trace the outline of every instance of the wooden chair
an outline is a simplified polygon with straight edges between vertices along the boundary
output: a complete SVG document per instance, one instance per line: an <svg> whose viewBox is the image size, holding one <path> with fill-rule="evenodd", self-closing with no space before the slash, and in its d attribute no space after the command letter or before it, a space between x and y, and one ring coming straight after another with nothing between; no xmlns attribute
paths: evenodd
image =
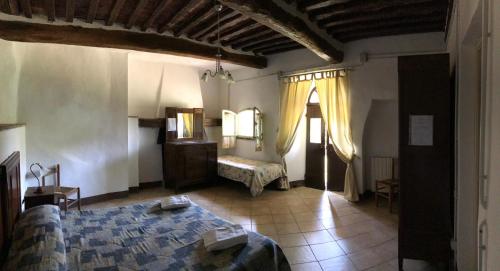
<svg viewBox="0 0 500 271"><path fill-rule="evenodd" d="M55 193L54 191L55 204L59 206L62 199L64 206L64 210L67 211L69 207L73 206L73 205L77 204L78 210L81 210L80 189L79 187L65 187L60 185L60 166L61 165L57 164L53 167L49 168L50 173L42 177L42 186L45 186L45 178L48 176L54 175L54 187ZM69 198L75 196L76 194L76 198Z"/></svg>
<svg viewBox="0 0 500 271"><path fill-rule="evenodd" d="M392 169L391 178L387 179L379 180L375 180L375 196L376 206L379 207L379 199L380 197L384 198L388 200L389 208L390 213L392 213L393 207L393 201L398 198L395 197L399 194L399 179L396 178L396 164L398 163L397 159L392 158Z"/></svg>

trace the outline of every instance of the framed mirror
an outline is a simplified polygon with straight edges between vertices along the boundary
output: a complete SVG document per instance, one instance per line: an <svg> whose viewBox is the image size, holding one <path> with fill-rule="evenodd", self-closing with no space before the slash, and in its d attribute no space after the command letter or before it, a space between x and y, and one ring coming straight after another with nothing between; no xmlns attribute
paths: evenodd
<svg viewBox="0 0 500 271"><path fill-rule="evenodd" d="M204 134L203 129L204 113L202 108L186 108L166 107L165 111L166 127L166 141L187 140L202 140Z"/></svg>
<svg viewBox="0 0 500 271"><path fill-rule="evenodd" d="M177 113L177 138L193 138L194 125L193 118L193 113L184 113L180 112L182 113Z"/></svg>

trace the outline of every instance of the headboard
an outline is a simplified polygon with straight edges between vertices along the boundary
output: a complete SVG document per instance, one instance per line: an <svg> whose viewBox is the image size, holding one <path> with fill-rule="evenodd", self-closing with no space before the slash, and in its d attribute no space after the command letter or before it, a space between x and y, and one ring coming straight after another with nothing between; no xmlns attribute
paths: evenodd
<svg viewBox="0 0 500 271"><path fill-rule="evenodd" d="M20 162L20 154L17 150L9 156L5 161L0 164L0 213L1 211L0 220L0 263L4 261L7 254L11 239L14 225L21 212L21 190L20 183L21 185Z"/></svg>

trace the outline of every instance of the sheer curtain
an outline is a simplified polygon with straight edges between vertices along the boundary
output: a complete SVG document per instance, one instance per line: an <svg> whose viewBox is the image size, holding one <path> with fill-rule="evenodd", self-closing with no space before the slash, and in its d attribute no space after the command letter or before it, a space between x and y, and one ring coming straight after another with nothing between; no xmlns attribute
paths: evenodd
<svg viewBox="0 0 500 271"><path fill-rule="evenodd" d="M284 157L290 150L295 139L298 125L304 112L312 81L308 80L300 81L299 78L290 78L282 84L280 99L280 119L276 145L276 151L281 157L285 171L287 171L286 162ZM280 181L279 185L281 189L289 189L289 183L287 179Z"/></svg>
<svg viewBox="0 0 500 271"><path fill-rule="evenodd" d="M359 197L356 180L353 167L354 149L352 138L350 123L350 114L349 93L347 73L339 71L322 73L322 79L316 79L315 84L320 100L320 107L324 121L327 126L329 135L333 143L334 149L338 156L347 164L347 168L345 176L344 197L350 201L358 201Z"/></svg>

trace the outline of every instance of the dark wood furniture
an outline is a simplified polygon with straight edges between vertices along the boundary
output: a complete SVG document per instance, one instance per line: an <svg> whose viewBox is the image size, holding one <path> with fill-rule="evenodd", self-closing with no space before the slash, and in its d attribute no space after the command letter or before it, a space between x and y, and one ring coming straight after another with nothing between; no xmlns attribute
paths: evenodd
<svg viewBox="0 0 500 271"><path fill-rule="evenodd" d="M37 187L28 187L25 193L24 200L25 210L41 205L50 204L55 204L55 191L54 186L43 186L42 189L43 193L34 193L37 189Z"/></svg>
<svg viewBox="0 0 500 271"><path fill-rule="evenodd" d="M400 203L399 232L399 270L403 269L403 259L408 258L444 263L448 271L451 254L450 242L452 234L452 212L451 185L453 181L453 95L449 82L449 54L444 54L412 56L399 57L398 62L399 86L399 117ZM422 122L423 116L432 117L431 121ZM418 115L421 121L415 121ZM414 121L414 125L410 125L410 120Z"/></svg>
<svg viewBox="0 0 500 271"><path fill-rule="evenodd" d="M165 187L171 187L175 189L176 193L180 187L196 184L205 183L209 183L217 177L217 143L206 141L173 141L169 142L166 142L163 147L164 161L164 183Z"/></svg>
<svg viewBox="0 0 500 271"><path fill-rule="evenodd" d="M76 204L78 209L81 210L80 189L79 187L69 187L61 186L60 165L56 164L55 166L50 168L51 174L42 177L42 186L45 186L46 177L53 175L55 176L54 181L54 203L59 206L62 200L65 212L70 207Z"/></svg>
<svg viewBox="0 0 500 271"><path fill-rule="evenodd" d="M3 263L7 254L11 239L14 225L18 218L21 212L21 188L20 159L20 153L16 151L8 157L5 161L0 164L0 241L0 265Z"/></svg>
<svg viewBox="0 0 500 271"><path fill-rule="evenodd" d="M389 212L392 213L393 209L393 201L396 200L396 197L399 192L399 180L395 179L387 179L383 180L375 180L375 198L377 208L379 205L379 200L380 198L384 198L388 200L389 208Z"/></svg>

